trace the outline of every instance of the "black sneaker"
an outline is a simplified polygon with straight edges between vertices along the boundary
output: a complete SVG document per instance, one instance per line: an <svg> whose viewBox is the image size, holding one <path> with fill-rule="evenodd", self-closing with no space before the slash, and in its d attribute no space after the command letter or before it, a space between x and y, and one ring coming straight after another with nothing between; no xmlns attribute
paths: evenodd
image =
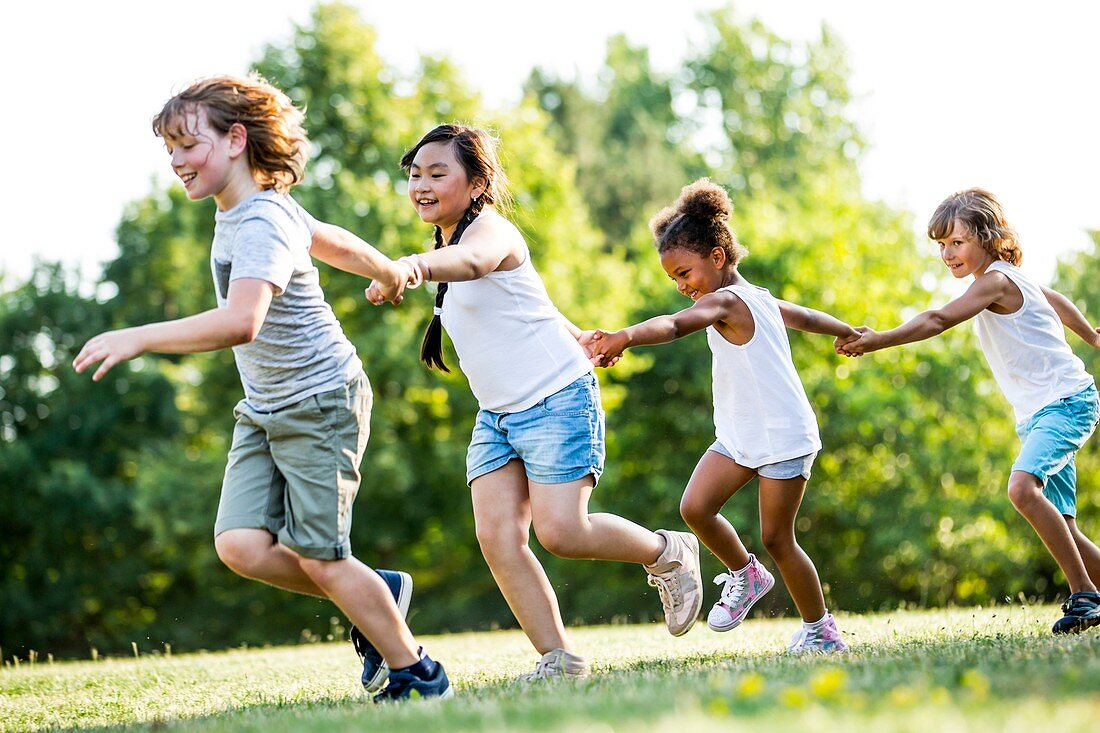
<svg viewBox="0 0 1100 733"><path fill-rule="evenodd" d="M432 662L435 668L433 675L430 679L424 679L405 669L390 671L388 684L384 690L373 699L377 703L402 701L414 698L435 698L444 699L452 697L454 693L442 664Z"/></svg>
<svg viewBox="0 0 1100 733"><path fill-rule="evenodd" d="M1080 592L1071 594L1061 607L1065 615L1053 625L1052 632L1056 634L1079 633L1100 623L1100 592Z"/></svg>
<svg viewBox="0 0 1100 733"><path fill-rule="evenodd" d="M382 656L356 626L352 625L350 631L350 639L363 664L361 682L367 692L376 692L381 688L389 673L389 669ZM386 570L376 570L379 576L386 582L403 617L407 615L410 604L413 584L411 576L405 572Z"/></svg>

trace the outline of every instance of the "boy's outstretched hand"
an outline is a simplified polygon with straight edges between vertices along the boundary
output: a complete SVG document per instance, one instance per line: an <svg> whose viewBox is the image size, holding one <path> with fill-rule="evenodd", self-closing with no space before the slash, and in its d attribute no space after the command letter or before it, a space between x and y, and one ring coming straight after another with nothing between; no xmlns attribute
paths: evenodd
<svg viewBox="0 0 1100 733"><path fill-rule="evenodd" d="M142 341L134 329L120 329L99 334L86 343L73 361L73 367L77 373L82 373L94 364L102 362L91 378L98 382L115 364L135 358L144 353Z"/></svg>

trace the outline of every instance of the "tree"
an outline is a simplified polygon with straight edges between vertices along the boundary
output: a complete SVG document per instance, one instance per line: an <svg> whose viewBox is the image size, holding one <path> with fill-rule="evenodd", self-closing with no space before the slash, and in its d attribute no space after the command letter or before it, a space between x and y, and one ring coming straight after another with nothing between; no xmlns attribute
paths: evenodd
<svg viewBox="0 0 1100 733"><path fill-rule="evenodd" d="M171 385L142 359L127 373L110 374L96 386L68 366L83 342L104 326L103 311L78 293L80 285L58 266L39 264L26 284L4 295L0 303L0 469L0 514L5 541L0 547L0 606L0 644L7 652L23 654L32 649L85 655L90 647L119 648L128 641L127 630L143 624L162 600L164 588L157 582L162 565L147 533L137 525L131 490L138 467L134 435L143 435L149 444L170 443L180 431Z"/></svg>

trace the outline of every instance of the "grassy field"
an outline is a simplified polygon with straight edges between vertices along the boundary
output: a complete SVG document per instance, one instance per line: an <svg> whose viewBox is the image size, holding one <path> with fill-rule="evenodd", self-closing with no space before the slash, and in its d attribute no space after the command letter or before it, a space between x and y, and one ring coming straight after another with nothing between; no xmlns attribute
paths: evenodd
<svg viewBox="0 0 1100 733"><path fill-rule="evenodd" d="M852 651L827 657L793 658L782 653L796 621L753 619L731 633L718 635L699 623L687 636L673 640L659 625L590 627L575 630L575 646L592 661L594 674L585 681L521 686L511 680L532 668L537 657L519 632L471 633L422 638L434 657L444 662L457 689L453 701L376 706L361 693L351 644L333 643L222 652L76 662L6 664L0 671L0 731L115 728L233 731L585 731L757 731L767 724L779 731L975 731L1100 731L1100 627L1078 637L1051 637L1048 628L1058 609L1049 606L1003 607L837 616Z"/></svg>

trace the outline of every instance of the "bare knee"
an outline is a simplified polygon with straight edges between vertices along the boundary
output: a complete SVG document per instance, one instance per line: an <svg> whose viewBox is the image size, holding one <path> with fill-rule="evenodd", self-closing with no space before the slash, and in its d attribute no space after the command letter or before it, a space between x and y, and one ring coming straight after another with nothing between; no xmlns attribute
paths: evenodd
<svg viewBox="0 0 1100 733"><path fill-rule="evenodd" d="M483 556L491 565L495 562L504 561L524 549L528 542L528 532L508 523L496 524L489 522L475 522L475 533Z"/></svg>
<svg viewBox="0 0 1100 733"><path fill-rule="evenodd" d="M299 556L298 561L301 570L319 587L324 589L330 586L334 575L342 570L347 564L334 560L325 560Z"/></svg>
<svg viewBox="0 0 1100 733"><path fill-rule="evenodd" d="M1008 486L1008 497L1015 508L1022 514L1026 514L1040 502L1044 500L1041 491L1041 485L1036 477L1024 472L1018 471L1012 473Z"/></svg>
<svg viewBox="0 0 1100 733"><path fill-rule="evenodd" d="M569 559L576 559L585 557L582 546L578 539L578 528L573 523L554 519L535 522L535 532L540 544L549 552L559 557Z"/></svg>
<svg viewBox="0 0 1100 733"><path fill-rule="evenodd" d="M779 527L761 526L761 541L768 553L776 560L780 560L792 552L797 545L792 528L788 527Z"/></svg>
<svg viewBox="0 0 1100 733"><path fill-rule="evenodd" d="M707 521L712 520L717 515L717 511L709 503L687 495L682 498L680 505L680 513L686 524L691 528L693 528L704 525Z"/></svg>
<svg viewBox="0 0 1100 733"><path fill-rule="evenodd" d="M262 537L252 532L239 530L229 530L215 536L215 546L216 552L221 562L236 573L245 577L252 578L256 577L256 571L262 561L263 554L270 550L270 542L265 543Z"/></svg>

